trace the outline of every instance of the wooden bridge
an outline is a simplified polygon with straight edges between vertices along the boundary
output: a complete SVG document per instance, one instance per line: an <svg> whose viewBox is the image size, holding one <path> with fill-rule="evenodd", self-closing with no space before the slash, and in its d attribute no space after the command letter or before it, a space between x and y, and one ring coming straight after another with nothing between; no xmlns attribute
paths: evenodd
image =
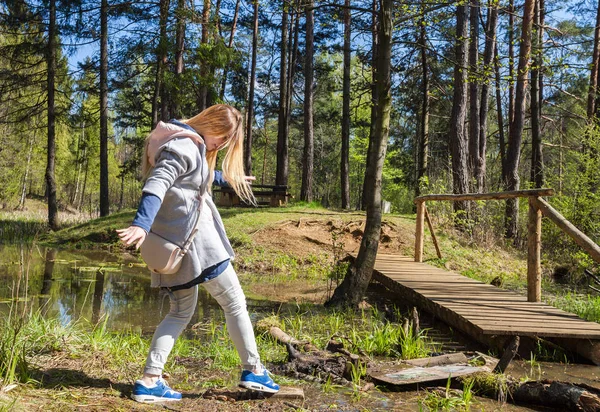
<svg viewBox="0 0 600 412"><path fill-rule="evenodd" d="M539 251L541 234L535 228L541 229L541 210L547 215L554 213L550 218L562 228L565 224L570 225L566 231L595 259L600 255L598 246L582 234L541 199L530 200L530 216L535 224L530 224L528 270L528 297L506 290L451 272L423 263L423 225L426 214L424 200L442 200L434 197L442 197L446 200L453 200L453 195L432 195L417 198L417 232L414 259L395 255L378 254L372 278L398 293L445 322L487 346L502 347L506 345L511 336L542 338L580 355L600 365L600 324L586 321L576 316L541 302ZM513 192L510 196L535 196L539 191ZM459 200L464 200L464 196L476 196L496 199L498 194L481 195L460 195ZM429 222L434 240L433 228Z"/></svg>

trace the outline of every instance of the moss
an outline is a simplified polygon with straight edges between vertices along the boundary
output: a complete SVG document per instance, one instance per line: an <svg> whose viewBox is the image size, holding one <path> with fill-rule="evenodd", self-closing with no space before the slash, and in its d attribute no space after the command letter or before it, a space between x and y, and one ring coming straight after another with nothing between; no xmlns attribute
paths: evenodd
<svg viewBox="0 0 600 412"><path fill-rule="evenodd" d="M273 316L266 317L257 322L255 328L258 333L267 333L271 327L275 327L282 328L283 324L277 315L271 315Z"/></svg>

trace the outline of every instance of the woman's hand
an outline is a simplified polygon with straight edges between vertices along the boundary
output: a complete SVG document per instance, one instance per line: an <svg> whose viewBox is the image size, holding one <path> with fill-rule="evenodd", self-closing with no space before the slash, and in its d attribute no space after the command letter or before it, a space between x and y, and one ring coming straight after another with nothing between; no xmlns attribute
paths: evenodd
<svg viewBox="0 0 600 412"><path fill-rule="evenodd" d="M129 226L128 228L116 230L119 236L121 241L127 246L128 246L134 243L137 250L141 246L144 241L147 234L145 230L140 227L136 226Z"/></svg>

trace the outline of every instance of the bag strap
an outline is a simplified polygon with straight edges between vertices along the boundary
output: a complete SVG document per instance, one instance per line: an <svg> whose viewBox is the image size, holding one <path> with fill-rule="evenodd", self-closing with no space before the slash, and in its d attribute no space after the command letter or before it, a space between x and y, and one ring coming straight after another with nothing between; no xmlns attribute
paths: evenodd
<svg viewBox="0 0 600 412"><path fill-rule="evenodd" d="M197 211L196 221L193 229L183 246L180 252L182 256L186 254L193 241L193 240L197 233L199 229L198 228L203 207L204 203L204 193L198 196L199 201L199 205Z"/></svg>
<svg viewBox="0 0 600 412"><path fill-rule="evenodd" d="M205 202L204 197L208 190L207 185L208 180L202 182L202 185L198 188L199 192L198 196L199 204L197 212L196 220L192 231L181 248L180 253L181 256L185 255L188 251L199 229L198 229L200 218L204 203ZM197 134L197 132L190 126L186 124L175 119L172 119L168 122L193 132ZM209 171L210 174L210 168Z"/></svg>

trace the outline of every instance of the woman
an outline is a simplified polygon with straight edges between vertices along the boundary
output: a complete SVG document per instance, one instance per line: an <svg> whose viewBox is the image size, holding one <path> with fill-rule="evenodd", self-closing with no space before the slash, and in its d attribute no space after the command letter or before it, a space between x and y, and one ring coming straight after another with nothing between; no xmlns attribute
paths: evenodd
<svg viewBox="0 0 600 412"><path fill-rule="evenodd" d="M243 132L242 117L239 111L229 105L215 105L186 121L160 122L147 139L143 159L143 172L147 176L139 208L131 226L117 231L123 243L141 247L149 230L177 244L182 244L194 228L196 213L200 213L198 232L177 273L166 276L152 272L152 287L162 287L170 296L170 312L159 325L154 334L143 375L134 385L133 398L140 402L175 401L181 399L181 394L171 389L161 377L164 366L175 341L190 321L196 306L198 295L198 284L202 284L224 310L228 330L243 364L240 386L269 393L276 393L280 387L272 381L260 360L251 323L246 307L245 297L230 261L235 257L226 235L222 221L210 195L206 195L213 179L217 153L220 149L227 149L222 164L223 177L239 196L247 202L254 203L254 198L243 171Z"/></svg>

